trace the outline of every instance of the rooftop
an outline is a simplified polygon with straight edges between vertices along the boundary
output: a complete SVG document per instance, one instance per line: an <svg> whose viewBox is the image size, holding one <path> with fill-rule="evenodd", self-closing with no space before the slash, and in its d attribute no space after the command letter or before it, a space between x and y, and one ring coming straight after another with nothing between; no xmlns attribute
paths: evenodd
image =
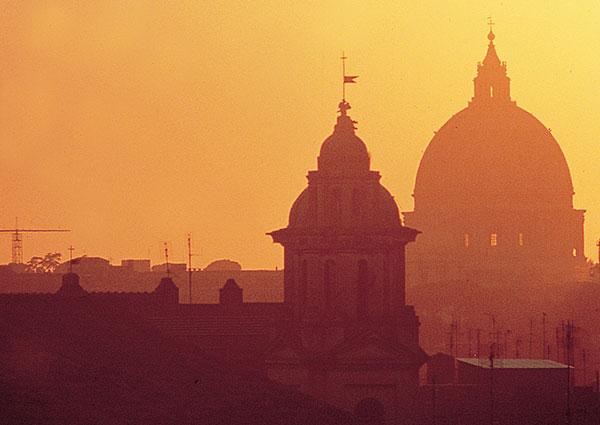
<svg viewBox="0 0 600 425"><path fill-rule="evenodd" d="M538 359L511 359L499 358L494 360L494 369L565 369L569 367L565 364L550 360ZM468 364L477 367L488 369L490 368L490 360L487 358L456 358L457 362Z"/></svg>

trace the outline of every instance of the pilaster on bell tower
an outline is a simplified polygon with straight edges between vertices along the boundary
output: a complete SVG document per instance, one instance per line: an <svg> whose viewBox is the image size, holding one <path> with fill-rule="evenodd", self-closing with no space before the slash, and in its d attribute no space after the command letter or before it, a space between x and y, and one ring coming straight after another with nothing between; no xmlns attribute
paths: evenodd
<svg viewBox="0 0 600 425"><path fill-rule="evenodd" d="M501 62L497 54L494 43L495 36L491 27L493 24L490 20L490 30L487 37L489 41L487 52L483 62L478 63L477 70L477 75L474 79L474 95L470 103L476 105L486 105L502 103L511 103L510 92L510 79L507 75L507 69L506 62Z"/></svg>

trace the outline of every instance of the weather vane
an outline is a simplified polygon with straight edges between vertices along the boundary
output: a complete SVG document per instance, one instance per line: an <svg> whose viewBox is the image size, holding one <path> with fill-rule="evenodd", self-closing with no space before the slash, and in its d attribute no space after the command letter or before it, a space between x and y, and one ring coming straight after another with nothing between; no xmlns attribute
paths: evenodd
<svg viewBox="0 0 600 425"><path fill-rule="evenodd" d="M356 75L351 75L353 76L346 75L345 62L347 58L344 52L342 52L342 55L340 59L342 60L342 74L343 78L342 89L342 103L346 103L345 94L345 85L349 83L355 84L356 83L355 79L359 77Z"/></svg>

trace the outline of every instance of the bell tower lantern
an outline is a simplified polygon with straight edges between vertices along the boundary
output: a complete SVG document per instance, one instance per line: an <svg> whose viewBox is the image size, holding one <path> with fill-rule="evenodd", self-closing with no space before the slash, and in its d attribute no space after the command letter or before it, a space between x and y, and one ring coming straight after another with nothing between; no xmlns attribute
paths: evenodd
<svg viewBox="0 0 600 425"><path fill-rule="evenodd" d="M301 320L326 319L365 320L391 316L405 307L405 244L414 241L419 232L402 225L397 206L391 194L381 185L379 172L370 170L370 158L365 143L355 134L356 124L347 113L351 105L344 100L339 105L339 113L333 133L323 142L318 159L318 170L308 172L308 186L300 195L292 206L288 227L270 233L274 241L284 246L284 299L292 307L295 317Z"/></svg>

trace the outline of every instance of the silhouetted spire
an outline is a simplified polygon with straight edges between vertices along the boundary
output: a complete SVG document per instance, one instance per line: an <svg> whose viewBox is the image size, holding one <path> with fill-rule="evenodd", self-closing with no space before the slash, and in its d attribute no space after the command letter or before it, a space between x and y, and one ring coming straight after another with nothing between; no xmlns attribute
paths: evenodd
<svg viewBox="0 0 600 425"><path fill-rule="evenodd" d="M495 38L495 34L490 30L490 31L487 37L489 41L487 53L483 61L483 65L497 66L501 65L500 60L495 49L495 46L493 42Z"/></svg>
<svg viewBox="0 0 600 425"><path fill-rule="evenodd" d="M351 109L351 105L346 101L345 94L345 84L355 84L356 75L346 75L345 64L346 56L341 56L342 64L342 99L338 106L339 115L337 118L333 133L323 142L318 160L318 170L330 174L342 174L351 175L368 172L370 168L370 158L366 147L364 143L355 133L355 128L356 121L352 120L348 114L348 110Z"/></svg>
<svg viewBox="0 0 600 425"><path fill-rule="evenodd" d="M348 84L356 84L356 83L355 79L359 77L356 75L346 75L345 62L347 58L343 52L341 57L342 63L342 103L346 103L345 89L345 85ZM349 109L349 104L348 107Z"/></svg>
<svg viewBox="0 0 600 425"><path fill-rule="evenodd" d="M507 75L506 62L501 62L496 51L494 43L495 35L491 28L494 23L489 20L490 30L487 36L489 42L487 52L483 62L479 63L477 69L477 75L474 81L474 95L470 104L483 104L492 105L510 103L510 80Z"/></svg>

